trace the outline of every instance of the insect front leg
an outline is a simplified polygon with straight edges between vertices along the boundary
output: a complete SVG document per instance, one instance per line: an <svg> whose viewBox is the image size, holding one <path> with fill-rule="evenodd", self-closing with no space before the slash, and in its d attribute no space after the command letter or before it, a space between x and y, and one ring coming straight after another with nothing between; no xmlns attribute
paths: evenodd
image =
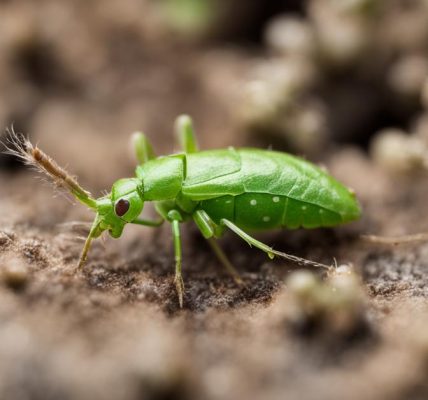
<svg viewBox="0 0 428 400"><path fill-rule="evenodd" d="M178 139L181 147L185 153L194 153L198 151L198 148L193 127L192 119L187 115L181 115L176 119L175 128Z"/></svg>
<svg viewBox="0 0 428 400"><path fill-rule="evenodd" d="M152 145L144 134L140 132L137 132L132 135L131 141L134 148L135 154L140 166L150 160L155 158L155 153L154 153Z"/></svg>
<svg viewBox="0 0 428 400"><path fill-rule="evenodd" d="M83 268L86 262L87 258L93 239L98 237L102 234L102 230L100 230L100 225L101 221L99 216L98 213L92 225L88 236L85 242L79 261L77 269L79 269L79 270Z"/></svg>
<svg viewBox="0 0 428 400"><path fill-rule="evenodd" d="M227 256L218 244L215 238L220 236L223 230L223 229L216 224L214 222L208 215L205 211L201 210L197 210L193 215L193 219L204 237L207 240L216 256L227 271L238 285L245 285L237 270L233 265Z"/></svg>

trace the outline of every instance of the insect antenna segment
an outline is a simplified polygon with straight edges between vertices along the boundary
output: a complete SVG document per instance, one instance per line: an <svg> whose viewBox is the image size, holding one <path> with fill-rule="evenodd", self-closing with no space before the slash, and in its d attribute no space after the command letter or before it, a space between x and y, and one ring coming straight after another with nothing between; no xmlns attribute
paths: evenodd
<svg viewBox="0 0 428 400"><path fill-rule="evenodd" d="M49 156L36 146L35 146L22 134L16 133L13 128L7 129L6 149L5 153L21 159L24 163L33 167L38 171L48 176L55 184L68 190L81 202L93 209L96 207L96 202L91 193L83 189L74 177L61 167Z"/></svg>

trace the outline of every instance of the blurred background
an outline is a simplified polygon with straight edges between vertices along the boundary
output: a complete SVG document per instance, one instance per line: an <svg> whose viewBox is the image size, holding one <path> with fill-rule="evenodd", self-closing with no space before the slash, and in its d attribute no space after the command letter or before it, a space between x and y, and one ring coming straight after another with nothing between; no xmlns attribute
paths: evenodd
<svg viewBox="0 0 428 400"><path fill-rule="evenodd" d="M0 399L34 400L155 399L322 399L419 400L428 398L428 347L428 246L422 242L412 248L365 248L359 239L360 234L375 233L389 236L426 231L428 116L428 0L67 0L0 0L0 142L6 138L5 127L15 127L78 177L80 183L97 197L117 179L133 175L136 162L128 142L132 131L144 130L159 155L178 151L172 127L177 114L188 113L193 117L201 149L252 146L287 151L328 167L333 175L355 190L364 210L362 221L350 226L327 230L267 233L266 241L293 254L329 264L333 258L346 264L325 275L316 270L291 273L295 266L271 260L230 235L222 243L248 285L239 288L220 268L206 244L191 227L184 229L185 310L178 309L172 278L173 256L169 227L151 231L137 227L127 229L121 240L94 243L87 269L77 275L74 270L86 231L78 224L94 217L86 210L58 198L17 160L0 152Z"/></svg>
<svg viewBox="0 0 428 400"><path fill-rule="evenodd" d="M409 134L424 144L428 134L424 107L427 103L428 45L428 5L426 0L325 0L302 1L144 0L128 0L118 3L98 1L3 1L0 6L0 126L11 126L38 141L61 162L71 165L75 171L100 189L111 183L112 178L128 175L134 161L126 155L129 133L143 129L154 141L159 152L173 151L172 125L176 115L185 112L194 116L202 147L248 144L274 147L322 160L333 146L349 144L368 150L373 137L380 131L388 137L380 144L381 161L405 141L414 158L414 143L407 143ZM2 156L1 166L15 169L15 162ZM94 149L88 158L82 147Z"/></svg>

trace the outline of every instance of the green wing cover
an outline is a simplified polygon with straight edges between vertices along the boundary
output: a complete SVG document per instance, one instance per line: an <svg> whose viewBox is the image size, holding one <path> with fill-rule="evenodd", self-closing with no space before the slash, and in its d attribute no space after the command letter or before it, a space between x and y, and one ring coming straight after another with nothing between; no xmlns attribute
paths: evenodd
<svg viewBox="0 0 428 400"><path fill-rule="evenodd" d="M187 173L182 189L183 195L195 201L200 201L228 195L235 196L245 193L259 193L282 196L305 203L321 207L341 215L344 221L356 219L360 214L360 209L353 193L332 177L315 165L300 158L284 153L259 149L243 148L245 149L214 150L187 155Z"/></svg>

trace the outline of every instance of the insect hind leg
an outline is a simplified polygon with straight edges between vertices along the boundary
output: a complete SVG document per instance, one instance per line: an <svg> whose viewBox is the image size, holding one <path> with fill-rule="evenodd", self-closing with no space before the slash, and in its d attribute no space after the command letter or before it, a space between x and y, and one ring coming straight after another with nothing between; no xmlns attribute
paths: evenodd
<svg viewBox="0 0 428 400"><path fill-rule="evenodd" d="M265 244L252 237L245 232L233 223L226 219L222 219L220 223L228 228L240 237L250 245L250 247L253 246L263 251L272 259L276 256L286 259L300 265L319 268L331 269L332 267L327 265L309 260L292 255L282 252L277 251Z"/></svg>

